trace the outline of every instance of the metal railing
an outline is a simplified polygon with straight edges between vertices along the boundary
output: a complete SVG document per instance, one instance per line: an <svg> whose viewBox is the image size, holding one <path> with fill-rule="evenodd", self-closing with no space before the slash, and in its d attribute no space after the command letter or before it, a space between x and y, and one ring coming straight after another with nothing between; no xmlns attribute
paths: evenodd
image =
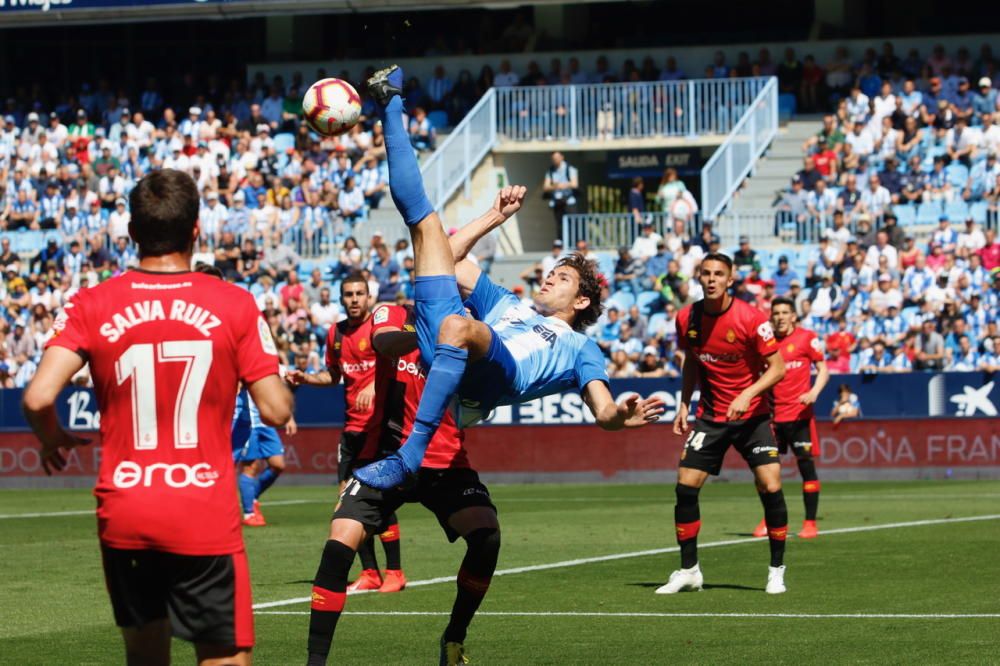
<svg viewBox="0 0 1000 666"><path fill-rule="evenodd" d="M513 87L495 88L498 137L514 141L551 140L565 141L631 139L661 136L682 137L730 132L765 87L769 78L735 78L719 80L665 81L608 84Z"/></svg>
<svg viewBox="0 0 1000 666"><path fill-rule="evenodd" d="M421 164L421 171L428 197L436 210L441 210L458 188L464 185L467 196L472 173L481 161L495 146L497 133L495 94L495 88L488 91L427 159Z"/></svg>
<svg viewBox="0 0 1000 666"><path fill-rule="evenodd" d="M585 240L591 250L612 250L625 246L630 247L641 230L641 225L631 213L604 213L600 214L567 214L562 217L562 240L567 248L573 249L578 241ZM656 232L665 237L674 231L674 223L668 213L657 212L644 214L641 222L651 222ZM696 216L685 222L685 233L690 237L696 236L700 231L700 219Z"/></svg>
<svg viewBox="0 0 1000 666"><path fill-rule="evenodd" d="M732 197L777 133L778 127L778 97L777 78L768 79L723 142L702 169L701 182L701 211L708 219L715 218L727 206Z"/></svg>

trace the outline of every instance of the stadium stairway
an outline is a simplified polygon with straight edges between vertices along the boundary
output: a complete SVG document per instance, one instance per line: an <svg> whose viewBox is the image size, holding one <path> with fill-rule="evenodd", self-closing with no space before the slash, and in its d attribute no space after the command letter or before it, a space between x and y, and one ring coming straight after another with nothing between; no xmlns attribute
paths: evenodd
<svg viewBox="0 0 1000 666"><path fill-rule="evenodd" d="M770 148L755 166L749 179L733 200L732 209L737 212L742 211L770 209L778 196L777 192L788 188L792 176L802 168L803 158L802 145L807 139L818 131L821 125L821 116L799 116L780 129Z"/></svg>

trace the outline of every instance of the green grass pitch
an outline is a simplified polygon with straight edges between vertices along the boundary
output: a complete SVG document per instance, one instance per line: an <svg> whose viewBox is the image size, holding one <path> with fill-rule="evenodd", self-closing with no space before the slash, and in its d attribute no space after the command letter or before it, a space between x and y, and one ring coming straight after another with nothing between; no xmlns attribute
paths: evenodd
<svg viewBox="0 0 1000 666"><path fill-rule="evenodd" d="M828 534L812 541L789 540L786 559L788 594L772 597L763 592L768 561L766 541L749 541L748 536L762 512L750 483L710 483L702 493L702 544L737 540L700 551L708 590L671 596L652 594L678 564L677 553L635 554L674 546L671 485L521 485L492 487L503 530L501 571L626 553L632 556L497 576L465 643L473 664L827 664L1000 663L1000 501L1000 482L824 483L820 513L821 529L831 530L922 521L943 522ZM123 651L103 585L93 517L84 514L11 519L14 514L82 511L93 506L88 491L0 491L0 664L122 664ZM369 594L350 597L336 636L330 663L433 664L455 587L453 582L418 585L394 595ZM328 487L283 487L280 481L262 502L270 526L246 532L256 603L307 597L326 533L335 491ZM465 550L462 543L448 545L433 516L417 504L400 511L404 570L412 582L454 575ZM309 604L299 602L257 611L257 664L304 664ZM793 533L803 518L799 483L786 485ZM193 663L192 648L175 640L174 663ZM971 516L995 516L981 521L952 521Z"/></svg>

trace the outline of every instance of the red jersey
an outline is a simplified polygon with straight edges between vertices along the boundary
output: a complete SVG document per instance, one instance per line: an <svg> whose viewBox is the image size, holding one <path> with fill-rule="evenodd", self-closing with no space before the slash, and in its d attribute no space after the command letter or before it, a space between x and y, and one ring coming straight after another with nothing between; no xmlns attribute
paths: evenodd
<svg viewBox="0 0 1000 666"><path fill-rule="evenodd" d="M700 382L700 396L696 416L709 421L726 421L726 414L731 402L758 379L764 368L764 358L777 351L777 344L767 314L741 300L733 298L728 309L721 313L715 314L704 311L704 300L685 307L677 315L678 347L694 354L698 362ZM760 395L750 401L748 410L740 416L740 420L769 414L769 403Z"/></svg>
<svg viewBox="0 0 1000 666"><path fill-rule="evenodd" d="M811 370L812 364L823 360L822 346L817 336L813 331L797 326L789 335L777 338L780 353L785 363L785 376L773 388L774 422L784 423L813 418L813 406L800 403L799 398L811 389Z"/></svg>
<svg viewBox="0 0 1000 666"><path fill-rule="evenodd" d="M349 320L345 320L330 328L327 339L326 350L326 366L332 372L337 372L342 375L345 388L345 430L351 432L365 431L376 415L374 411L361 412L355 407L357 398L361 391L375 380L376 355L371 345L371 332L372 320L370 316L360 324L352 326Z"/></svg>
<svg viewBox="0 0 1000 666"><path fill-rule="evenodd" d="M419 350L415 350L394 360L379 355L376 389L376 396L385 412L383 427L398 429L402 439L409 435L414 423L419 402L426 383L426 376L421 366ZM464 433L456 425L452 413L448 409L430 443L421 466L435 469L468 468L469 464L464 446ZM410 310L403 307L391 305L380 305L373 313L372 336L381 329L388 327L403 330L414 331Z"/></svg>
<svg viewBox="0 0 1000 666"><path fill-rule="evenodd" d="M813 157L815 167L820 174L825 177L829 177L832 173L833 167L837 161L837 157L836 152L828 148L827 150L814 154Z"/></svg>
<svg viewBox="0 0 1000 666"><path fill-rule="evenodd" d="M235 484L231 448L231 423L238 383L251 384L278 371L277 348L251 294L201 272L157 273L132 271L75 295L54 324L56 333L47 346L64 347L88 359L101 414L102 458L95 492L100 540L109 546L124 549L150 549L186 555L224 555L243 551L239 508L234 499Z"/></svg>
<svg viewBox="0 0 1000 666"><path fill-rule="evenodd" d="M850 349L855 343L855 336L849 331L835 331L827 336L826 341L827 355L832 359L837 359L850 356Z"/></svg>

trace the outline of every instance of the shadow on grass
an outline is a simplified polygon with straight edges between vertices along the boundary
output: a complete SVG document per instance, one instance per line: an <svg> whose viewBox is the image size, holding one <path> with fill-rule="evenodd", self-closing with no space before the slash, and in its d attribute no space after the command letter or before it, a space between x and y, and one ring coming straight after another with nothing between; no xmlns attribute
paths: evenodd
<svg viewBox="0 0 1000 666"><path fill-rule="evenodd" d="M756 587L732 584L706 584L702 585L705 590L722 589L760 592L766 589L763 587ZM629 586L647 588L657 588L663 585L665 581L661 582L635 582L626 584Z"/></svg>

